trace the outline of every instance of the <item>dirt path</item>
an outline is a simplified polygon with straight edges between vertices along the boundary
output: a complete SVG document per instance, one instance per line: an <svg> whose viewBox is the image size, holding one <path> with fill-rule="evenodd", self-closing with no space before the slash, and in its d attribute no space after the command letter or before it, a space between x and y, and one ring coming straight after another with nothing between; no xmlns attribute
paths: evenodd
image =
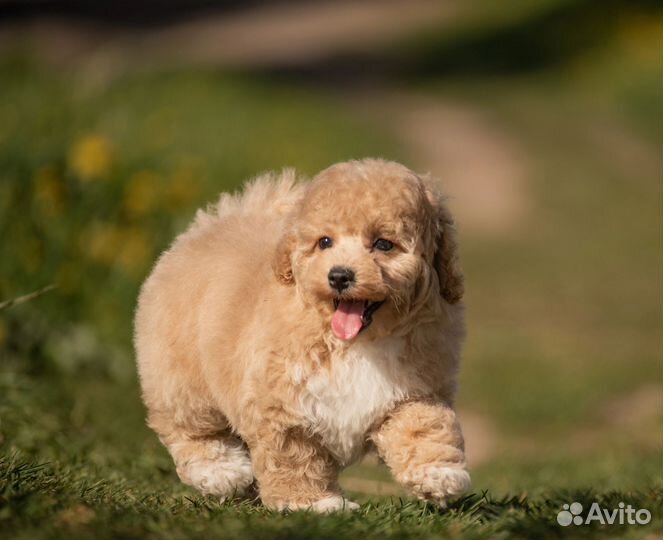
<svg viewBox="0 0 663 540"><path fill-rule="evenodd" d="M177 54L203 61L232 65L251 66L297 65L336 55L373 49L393 41L425 26L452 17L456 10L453 3L427 0L411 0L406 4L401 0L383 0L379 2L345 2L333 1L265 6L209 21L199 20L157 33L143 43L147 50L163 50L163 43L177 42L182 45Z"/></svg>
<svg viewBox="0 0 663 540"><path fill-rule="evenodd" d="M421 172L429 172L441 182L443 191L450 196L449 203L462 233L498 235L512 231L521 221L530 207L526 184L527 164L525 152L507 133L478 110L415 94L400 93L398 94L366 95L359 97L357 109L383 124L398 137L414 160L413 167Z"/></svg>
<svg viewBox="0 0 663 540"><path fill-rule="evenodd" d="M161 26L114 29L98 22L78 22L61 18L49 17L11 26L0 26L0 48L14 45L18 39L31 45L42 57L57 62L66 62L86 57L88 63L103 61L118 66L134 62L137 57L145 64L196 64L248 68L296 66L341 55L360 53L380 48L427 27L439 28L441 22L454 21L461 5L450 1L420 0L389 0L355 1L327 0L318 2L268 3L230 12L211 12Z"/></svg>

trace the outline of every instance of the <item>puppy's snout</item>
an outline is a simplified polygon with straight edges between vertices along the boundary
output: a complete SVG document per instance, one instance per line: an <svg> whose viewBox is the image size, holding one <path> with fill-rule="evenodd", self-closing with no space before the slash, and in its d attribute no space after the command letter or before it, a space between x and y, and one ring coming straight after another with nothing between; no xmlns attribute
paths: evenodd
<svg viewBox="0 0 663 540"><path fill-rule="evenodd" d="M328 275L328 280L330 287L331 287L339 292L341 292L350 287L355 282L355 273L350 268L335 266L330 271Z"/></svg>

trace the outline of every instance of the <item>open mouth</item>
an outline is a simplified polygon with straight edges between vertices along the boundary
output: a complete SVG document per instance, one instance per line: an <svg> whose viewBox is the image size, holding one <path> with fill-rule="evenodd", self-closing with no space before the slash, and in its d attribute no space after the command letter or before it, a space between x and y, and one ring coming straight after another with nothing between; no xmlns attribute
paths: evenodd
<svg viewBox="0 0 663 540"><path fill-rule="evenodd" d="M343 340L350 340L354 338L363 330L370 326L374 314L385 301L370 302L366 300L350 299L333 299L335 311L331 322L332 330L337 337Z"/></svg>

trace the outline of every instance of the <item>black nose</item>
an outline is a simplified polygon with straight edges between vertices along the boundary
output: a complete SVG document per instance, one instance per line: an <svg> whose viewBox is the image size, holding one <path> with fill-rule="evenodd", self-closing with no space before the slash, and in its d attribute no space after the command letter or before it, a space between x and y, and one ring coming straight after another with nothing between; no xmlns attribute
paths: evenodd
<svg viewBox="0 0 663 540"><path fill-rule="evenodd" d="M346 289L355 282L355 273L349 268L334 266L330 271L328 275L328 281L330 286L340 292Z"/></svg>

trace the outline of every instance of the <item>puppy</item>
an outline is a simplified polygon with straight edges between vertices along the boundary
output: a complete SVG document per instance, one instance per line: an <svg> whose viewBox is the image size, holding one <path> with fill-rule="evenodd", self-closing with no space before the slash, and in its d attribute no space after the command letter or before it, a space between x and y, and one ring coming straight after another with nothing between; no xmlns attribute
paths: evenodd
<svg viewBox="0 0 663 540"><path fill-rule="evenodd" d="M258 177L237 195L222 195L216 206L198 213L192 226L163 254L141 290L135 322L135 342L140 379L149 422L171 454L181 480L205 493L224 498L246 494L255 484L264 505L277 509L310 509L323 512L358 507L343 497L338 484L339 471L362 455L372 443L397 480L415 496L441 504L470 487L462 435L453 407L461 344L464 334L462 299L463 281L457 262L455 233L450 215L430 183L398 163L367 159L337 164L319 173L310 183L298 183L292 170Z"/></svg>

